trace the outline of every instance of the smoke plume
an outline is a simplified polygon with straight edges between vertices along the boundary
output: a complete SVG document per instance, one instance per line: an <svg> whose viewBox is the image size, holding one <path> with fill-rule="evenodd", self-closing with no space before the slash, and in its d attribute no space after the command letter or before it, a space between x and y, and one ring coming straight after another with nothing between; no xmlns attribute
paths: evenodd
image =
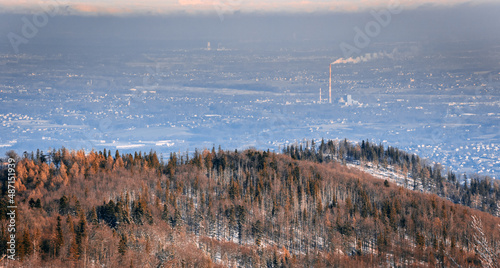
<svg viewBox="0 0 500 268"><path fill-rule="evenodd" d="M342 58L337 59L336 61L332 62L332 65L339 64L347 64L351 63L356 64L362 62L367 62L371 60L380 59L387 57L392 58L392 53L378 52L380 53L367 53L364 55L356 57L355 58L351 57L346 59Z"/></svg>
<svg viewBox="0 0 500 268"><path fill-rule="evenodd" d="M354 57L344 58L340 58L335 61L331 63L332 65L341 64L348 64L350 63L355 64L363 62L367 62L373 60L387 58L394 60L395 59L407 59L416 56L420 49L416 46L412 46L408 48L396 48L390 53L383 52L367 53L364 55L353 58Z"/></svg>

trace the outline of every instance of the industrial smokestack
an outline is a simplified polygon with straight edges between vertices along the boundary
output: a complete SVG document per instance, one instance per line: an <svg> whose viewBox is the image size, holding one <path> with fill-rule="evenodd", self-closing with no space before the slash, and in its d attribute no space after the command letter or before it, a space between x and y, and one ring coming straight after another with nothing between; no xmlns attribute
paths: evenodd
<svg viewBox="0 0 500 268"><path fill-rule="evenodd" d="M332 103L331 90L331 77L332 73L331 75L332 71L331 66L332 65L330 62L329 70L330 74L329 75L329 101L330 105Z"/></svg>

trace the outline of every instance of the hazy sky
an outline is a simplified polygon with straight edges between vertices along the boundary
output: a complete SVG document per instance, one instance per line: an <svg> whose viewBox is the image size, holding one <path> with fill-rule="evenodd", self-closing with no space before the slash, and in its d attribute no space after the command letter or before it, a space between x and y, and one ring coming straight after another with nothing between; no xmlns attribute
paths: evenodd
<svg viewBox="0 0 500 268"><path fill-rule="evenodd" d="M349 12L364 11L368 9L377 9L386 7L392 4L400 5L406 9L412 9L424 6L449 6L467 3L472 3L475 5L487 2L499 2L492 0L441 0L437 1L433 0L320 0L254 0L250 1L246 0L144 0L140 1L134 0L81 0L77 1L59 0L0 0L0 10L6 12L23 13L36 12L42 7L54 5L67 7L66 11L70 14L87 15L100 15L111 14L116 15L139 14L166 14L179 12L192 13L202 12L206 13L215 11L220 13L245 12L263 11L268 12L286 11L287 12L315 12L320 11L325 12L330 11Z"/></svg>
<svg viewBox="0 0 500 268"><path fill-rule="evenodd" d="M379 21L373 14L387 12L395 5L399 7L398 13L390 12L390 22L379 26L378 32L370 37L367 46L357 50L356 57L368 52L378 52L385 44L406 43L411 42L434 48L441 46L445 42L453 42L464 46L466 40L480 44L491 42L498 44L500 40L500 1L476 0L472 2L461 0L442 0L438 1L422 0L409 1L365 0L290 0L258 1L235 0L145 0L141 1L123 0L100 1L96 0L69 1L65 0L0 0L0 52L29 53L30 48L48 50L68 50L78 52L92 45L114 49L125 45L146 50L154 46L171 49L186 48L198 48L206 46L207 42L233 49L245 48L276 49L334 49L339 56L342 43L355 46L360 31L367 32L367 27Z"/></svg>

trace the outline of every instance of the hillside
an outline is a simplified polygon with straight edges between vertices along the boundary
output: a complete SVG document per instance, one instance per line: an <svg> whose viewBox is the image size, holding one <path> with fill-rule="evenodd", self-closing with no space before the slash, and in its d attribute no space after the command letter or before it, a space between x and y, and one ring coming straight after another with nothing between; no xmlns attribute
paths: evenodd
<svg viewBox="0 0 500 268"><path fill-rule="evenodd" d="M500 262L500 220L487 208L482 211L458 204L450 196L460 196L460 183L452 183L451 173L445 178L416 159L407 161L404 152L395 157L395 151L387 150L389 158L378 156L376 160L400 168L419 180L427 193L411 190L377 178L358 169L345 166L342 162L356 160L354 147L328 142L301 148L286 148L283 154L255 150L235 151L212 150L196 151L192 157L172 153L168 160L159 159L156 152L128 154L105 151L88 153L63 149L51 152L50 157L26 154L16 161L17 240L16 247L18 261L10 261L5 256L1 263L10 267L237 267L305 267L442 266L446 267L495 266ZM2 175L1 251L5 252L8 244L7 183L8 170L4 165ZM368 147L364 144L360 150L359 161L374 163L374 156L365 154ZM496 196L498 184L489 183L487 191L490 199ZM485 197L478 192L471 195L472 200ZM413 163L408 171L399 163Z"/></svg>
<svg viewBox="0 0 500 268"><path fill-rule="evenodd" d="M382 145L363 141L359 143L352 143L345 139L341 141L333 140L322 141L316 146L314 140L303 143L285 147L282 152L297 160L307 160L319 163L334 161L356 168L371 174L376 177L393 181L398 185L412 190L436 194L455 203L460 204L490 213L500 218L500 182L487 176L479 176L475 174L456 174L447 168L446 173L440 163L431 163L415 154L411 154L390 146L386 148Z"/></svg>

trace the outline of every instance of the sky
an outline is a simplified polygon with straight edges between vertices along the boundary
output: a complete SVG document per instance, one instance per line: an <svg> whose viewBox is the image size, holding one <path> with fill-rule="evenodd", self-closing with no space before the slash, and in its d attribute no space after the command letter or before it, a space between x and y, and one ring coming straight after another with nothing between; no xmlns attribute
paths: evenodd
<svg viewBox="0 0 500 268"><path fill-rule="evenodd" d="M127 45L145 50L156 44L166 49L192 48L206 46L208 41L233 49L331 49L335 57L357 57L367 53L380 52L377 45L411 42L429 47L436 47L445 42L461 42L469 40L481 43L486 41L496 43L500 42L500 1L478 0L471 2L460 0L446 0L440 1L418 0L411 1L403 0L355 0L351 1L339 0L292 0L256 1L234 0L148 0L138 1L126 0L116 1L78 0L74 1L62 0L0 0L0 53L26 53L41 49L79 53L90 46L113 49ZM391 14L390 22L380 27L380 33L370 39L369 46L352 55L341 50L341 44L356 45L357 29L366 33L366 27L381 19L373 15L385 13ZM29 25L36 28L34 34L29 34Z"/></svg>
<svg viewBox="0 0 500 268"><path fill-rule="evenodd" d="M334 53L345 58L361 56L365 53L378 52L374 45L387 43L412 42L437 46L444 42L461 42L465 40L499 42L500 38L500 0L442 0L438 1L424 0L256 0L110 0L106 1L88 0L0 0L0 52L29 52L31 47L35 49L46 49L40 45L51 43L49 47L57 50L66 49L78 51L92 45L108 47L112 49L125 44L146 49L156 43L168 49L190 48L204 46L208 41L233 49L253 48L264 49L335 49ZM367 27L385 19L383 13L390 15L389 23L380 26L380 32L370 39L370 46L352 54L342 50L341 44L356 45L357 31L367 32ZM35 34L30 35L29 27L35 27Z"/></svg>
<svg viewBox="0 0 500 268"><path fill-rule="evenodd" d="M320 0L224 0L144 0L140 1L134 0L81 0L77 1L61 0L0 0L0 13L34 13L39 12L41 8L51 8L55 6L64 6L65 14L94 16L103 15L113 15L117 16L130 15L158 15L176 13L208 13L215 12L224 14L238 12L298 12L302 13L313 12L359 12L371 9L378 9L396 5L406 9L415 9L423 6L442 7L459 5L469 3L475 5L498 2L493 0L441 0L437 1L433 0Z"/></svg>

